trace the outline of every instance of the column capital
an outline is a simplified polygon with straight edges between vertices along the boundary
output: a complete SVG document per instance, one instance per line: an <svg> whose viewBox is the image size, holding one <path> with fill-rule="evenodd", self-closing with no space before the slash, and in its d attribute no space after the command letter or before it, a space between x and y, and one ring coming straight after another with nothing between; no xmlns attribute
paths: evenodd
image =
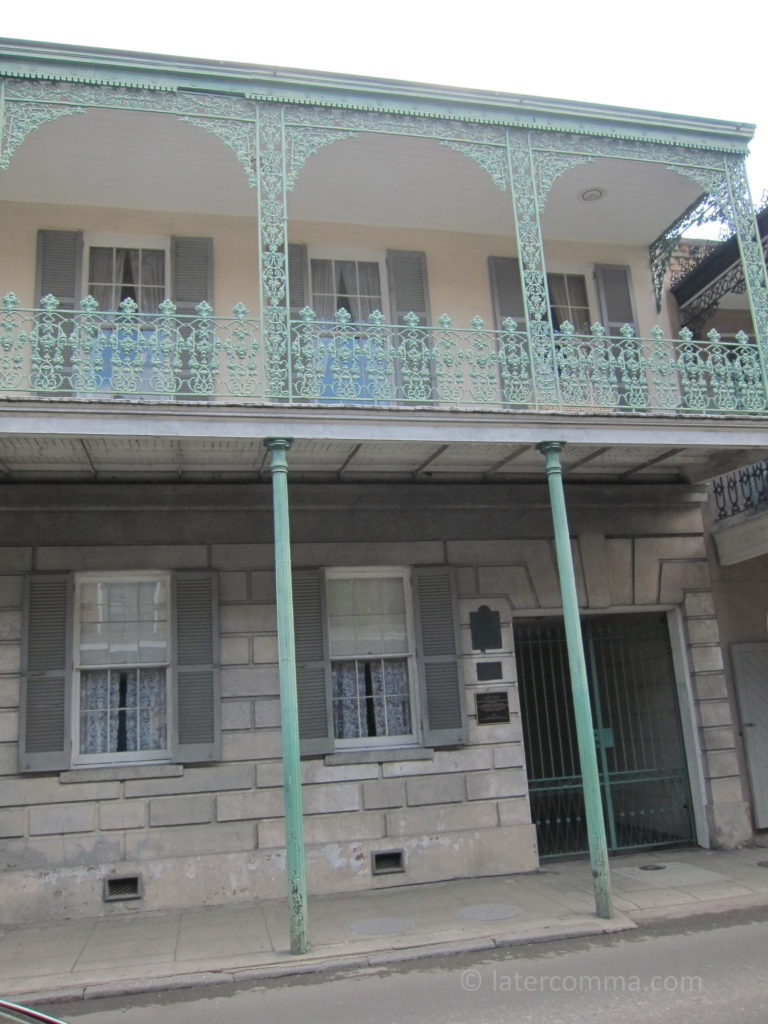
<svg viewBox="0 0 768 1024"><path fill-rule="evenodd" d="M545 441L538 444L537 447L540 452L545 455L551 452L559 453L565 446L566 442L562 441Z"/></svg>
<svg viewBox="0 0 768 1024"><path fill-rule="evenodd" d="M272 437L264 439L264 445L270 452L281 451L288 451L292 445L294 439L285 437Z"/></svg>

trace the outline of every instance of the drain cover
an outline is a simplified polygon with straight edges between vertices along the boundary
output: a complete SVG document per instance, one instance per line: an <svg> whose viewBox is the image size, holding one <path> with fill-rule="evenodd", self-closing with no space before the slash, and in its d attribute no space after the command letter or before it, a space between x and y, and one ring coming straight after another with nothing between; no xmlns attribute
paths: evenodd
<svg viewBox="0 0 768 1024"><path fill-rule="evenodd" d="M666 869L666 865L660 864L649 864L640 866L640 870L645 871L658 871Z"/></svg>
<svg viewBox="0 0 768 1024"><path fill-rule="evenodd" d="M491 921L515 918L523 914L523 909L516 905L500 903L501 904L486 904L470 905L458 911L458 916L464 920L485 921Z"/></svg>

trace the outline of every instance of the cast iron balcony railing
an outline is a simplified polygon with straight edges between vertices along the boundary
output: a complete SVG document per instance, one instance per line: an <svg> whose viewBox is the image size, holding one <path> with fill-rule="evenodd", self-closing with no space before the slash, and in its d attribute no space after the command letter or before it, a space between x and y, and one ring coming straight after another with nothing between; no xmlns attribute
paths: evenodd
<svg viewBox="0 0 768 1024"><path fill-rule="evenodd" d="M762 461L717 478L712 483L713 496L718 520L726 519L740 514L768 508L768 461Z"/></svg>
<svg viewBox="0 0 768 1024"><path fill-rule="evenodd" d="M476 317L469 328L456 328L447 315L428 327L410 313L399 326L386 323L382 314L374 311L366 323L357 323L342 309L332 321L319 321L308 308L277 337L272 324L268 339L260 323L240 304L226 317L215 316L209 304L200 303L195 316L179 315L171 302L163 302L157 314L142 314L132 300L124 300L118 312L99 311L93 298L84 299L78 312L62 310L51 295L35 310L21 309L14 295L5 296L0 314L0 395L76 400L199 401L236 404L467 408L520 411L733 416L768 415L768 399L757 348L743 333L727 340L713 331L705 340L696 340L684 329L678 339L666 339L658 327L640 339L628 325L612 337L598 324L581 336L567 323L552 337L540 323L528 332L509 319L496 331Z"/></svg>

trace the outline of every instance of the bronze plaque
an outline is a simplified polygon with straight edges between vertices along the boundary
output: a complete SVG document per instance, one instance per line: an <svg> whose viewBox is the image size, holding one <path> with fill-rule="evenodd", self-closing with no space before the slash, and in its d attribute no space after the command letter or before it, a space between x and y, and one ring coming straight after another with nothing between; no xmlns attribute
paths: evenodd
<svg viewBox="0 0 768 1024"><path fill-rule="evenodd" d="M478 725L487 725L509 723L510 719L508 694L506 690L477 693L476 698L477 719Z"/></svg>

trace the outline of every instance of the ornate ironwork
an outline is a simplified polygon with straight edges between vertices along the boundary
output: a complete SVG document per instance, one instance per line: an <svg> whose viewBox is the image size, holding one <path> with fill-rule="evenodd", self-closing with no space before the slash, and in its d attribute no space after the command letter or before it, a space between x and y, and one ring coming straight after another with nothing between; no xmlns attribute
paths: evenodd
<svg viewBox="0 0 768 1024"><path fill-rule="evenodd" d="M539 214L543 212L550 192L556 180L563 174L577 166L592 162L594 157L577 154L551 153L536 153L534 158L538 177L537 186Z"/></svg>
<svg viewBox="0 0 768 1024"><path fill-rule="evenodd" d="M713 331L701 342L685 329L675 341L655 327L649 338L638 338L628 326L612 337L597 323L587 335L578 335L568 323L553 338L550 367L557 387L541 388L541 334L523 331L510 319L496 332L477 317L468 328L458 328L444 315L433 328L409 313L400 325L387 324L379 311L365 323L355 323L344 309L331 321L319 321L308 307L297 320L282 321L281 294L274 294L276 315L255 320L241 303L227 316L217 316L207 303L200 303L194 316L179 315L173 303L164 301L156 315L140 312L132 300L125 300L117 313L100 311L92 298L83 299L77 312L62 310L50 295L37 310L21 309L13 293L5 297L0 312L0 394L55 397L64 400L200 400L254 404L442 408L485 408L501 411L579 412L596 414L768 416L768 400L756 347L743 335L727 341Z"/></svg>
<svg viewBox="0 0 768 1024"><path fill-rule="evenodd" d="M666 274L671 260L676 253L682 236L693 228L721 220L722 215L719 201L705 192L681 214L649 247L651 271L657 312L661 311L661 303Z"/></svg>
<svg viewBox="0 0 768 1024"><path fill-rule="evenodd" d="M696 333L709 321L719 306L720 301L724 295L731 293L742 294L746 291L746 284L743 265L741 260L733 264L707 287L681 308L684 324ZM768 259L768 237L762 241L763 256Z"/></svg>
<svg viewBox="0 0 768 1024"><path fill-rule="evenodd" d="M744 159L727 158L726 162L729 216L728 220L738 239L747 293L749 299L764 384L768 389L768 274L759 235L754 208L751 201Z"/></svg>
<svg viewBox="0 0 768 1024"><path fill-rule="evenodd" d="M268 359L269 393L272 398L289 397L291 392L290 376L291 364L288 354L289 337L286 184L286 159L283 108L264 103L258 110L258 205L259 211L261 308L264 334L264 344Z"/></svg>
<svg viewBox="0 0 768 1024"><path fill-rule="evenodd" d="M532 344L533 368L537 391L544 403L558 401L558 377L556 371L556 355L546 279L546 272L539 214L540 205L537 188L537 173L528 132L510 130L507 137L511 179L513 183L513 200L526 318Z"/></svg>
<svg viewBox="0 0 768 1024"><path fill-rule="evenodd" d="M768 461L762 461L717 478L711 483L718 521L724 519L757 509L763 506L768 506Z"/></svg>

